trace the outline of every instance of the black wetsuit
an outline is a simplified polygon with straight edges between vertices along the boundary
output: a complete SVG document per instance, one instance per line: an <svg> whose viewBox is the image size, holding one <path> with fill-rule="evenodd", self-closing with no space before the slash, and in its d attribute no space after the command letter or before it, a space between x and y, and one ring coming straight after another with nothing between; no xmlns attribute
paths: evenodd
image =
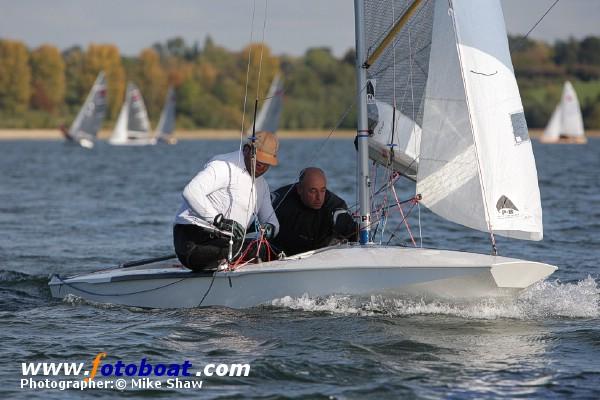
<svg viewBox="0 0 600 400"><path fill-rule="evenodd" d="M344 239L355 240L357 230L357 226L348 212L346 202L327 189L323 206L318 211L304 205L293 184L279 188L272 193L272 201L280 226L279 233L271 242L278 250L283 251L288 256L327 246L335 239Z"/></svg>

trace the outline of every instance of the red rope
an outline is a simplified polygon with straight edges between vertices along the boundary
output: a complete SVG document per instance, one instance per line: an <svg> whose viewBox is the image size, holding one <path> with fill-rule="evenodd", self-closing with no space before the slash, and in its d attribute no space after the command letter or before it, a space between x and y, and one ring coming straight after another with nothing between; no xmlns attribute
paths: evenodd
<svg viewBox="0 0 600 400"><path fill-rule="evenodd" d="M409 234L411 240L414 246L417 247L417 245L411 230L407 219L403 211L402 205L401 204L399 200L394 186L392 184L392 191L394 195L396 201L404 223L406 227ZM416 198L413 198L413 208L416 203ZM412 211L412 206L411 209Z"/></svg>

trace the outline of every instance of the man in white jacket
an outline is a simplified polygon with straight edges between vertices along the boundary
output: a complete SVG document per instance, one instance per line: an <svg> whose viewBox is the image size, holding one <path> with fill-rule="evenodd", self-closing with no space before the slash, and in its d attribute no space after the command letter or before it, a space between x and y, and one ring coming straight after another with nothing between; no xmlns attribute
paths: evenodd
<svg viewBox="0 0 600 400"><path fill-rule="evenodd" d="M260 222L267 236L275 236L279 228L279 223L271 204L269 187L263 176L271 166L277 165L278 140L274 133L260 131L243 146L243 150L215 156L205 166L187 185L183 192L183 203L176 215L174 229L174 241L175 251L181 263L188 268L198 271L213 269L229 256L230 250L232 260L239 256L248 224L255 218ZM229 233L232 237L234 245L230 247Z"/></svg>

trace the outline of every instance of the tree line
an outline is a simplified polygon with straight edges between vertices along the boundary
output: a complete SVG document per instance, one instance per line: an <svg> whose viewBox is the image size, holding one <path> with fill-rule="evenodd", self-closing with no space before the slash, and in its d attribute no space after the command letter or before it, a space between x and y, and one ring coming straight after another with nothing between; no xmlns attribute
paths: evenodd
<svg viewBox="0 0 600 400"><path fill-rule="evenodd" d="M177 125L179 129L214 128L239 129L244 111L244 100L246 96L246 126L251 122L255 98L263 99L275 74L282 73L285 80L285 104L280 125L282 129L330 129L336 126L345 129L354 129L356 111L352 108L355 92L354 50L350 50L341 57L335 57L328 48L311 48L301 57L274 56L268 47L260 44L251 44L240 51L230 51L216 44L208 36L201 47L197 42L189 46L182 38L175 38L142 50L137 57L122 56L117 47L110 44L92 44L86 49L75 47L62 51L51 45L43 45L35 49L29 49L20 41L0 40L0 128L54 128L63 123L69 124L75 116L100 70L105 72L108 84L108 112L106 126L112 126L121 106L127 81L135 82L141 90L152 122L158 120L168 86L174 85L177 95ZM572 79L579 96L587 129L600 129L600 37L590 37L580 40L571 39L550 44L520 37L511 37L509 42L529 127L544 127L560 97L563 81Z"/></svg>

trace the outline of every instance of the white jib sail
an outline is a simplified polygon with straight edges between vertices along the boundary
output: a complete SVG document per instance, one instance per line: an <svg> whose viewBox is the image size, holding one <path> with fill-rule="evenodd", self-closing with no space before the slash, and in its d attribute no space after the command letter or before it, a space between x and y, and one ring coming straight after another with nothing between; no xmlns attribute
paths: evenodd
<svg viewBox="0 0 600 400"><path fill-rule="evenodd" d="M256 132L262 131L266 131L274 133L278 130L279 122L282 109L283 95L283 81L278 73L273 80L269 89L266 99L261 107L256 119ZM252 131L252 126L249 131L250 135Z"/></svg>
<svg viewBox="0 0 600 400"><path fill-rule="evenodd" d="M449 220L476 229L510 237L532 240L542 240L542 215L536 167L519 93L510 58L502 10L498 0L436 1L426 96L417 189L423 196L423 203L434 212Z"/></svg>
<svg viewBox="0 0 600 400"><path fill-rule="evenodd" d="M132 83L128 83L125 100L122 107L114 130L109 142L113 144L125 144L150 140L150 125L145 105L140 92L136 85Z"/></svg>
<svg viewBox="0 0 600 400"><path fill-rule="evenodd" d="M76 139L91 139L95 137L105 117L107 105L106 96L106 91L107 87L104 73L101 71L98 75L85 101L76 118L70 127L69 131L69 135Z"/></svg>
<svg viewBox="0 0 600 400"><path fill-rule="evenodd" d="M560 134L561 130L561 118L562 112L561 107L561 103L559 102L552 114L549 122L544 131L544 137L551 139L558 138Z"/></svg>
<svg viewBox="0 0 600 400"><path fill-rule="evenodd" d="M156 134L157 138L161 138L166 139L171 135L174 129L175 123L175 108L176 102L174 88L170 86L168 89L165 104L161 113L159 121L156 130Z"/></svg>

